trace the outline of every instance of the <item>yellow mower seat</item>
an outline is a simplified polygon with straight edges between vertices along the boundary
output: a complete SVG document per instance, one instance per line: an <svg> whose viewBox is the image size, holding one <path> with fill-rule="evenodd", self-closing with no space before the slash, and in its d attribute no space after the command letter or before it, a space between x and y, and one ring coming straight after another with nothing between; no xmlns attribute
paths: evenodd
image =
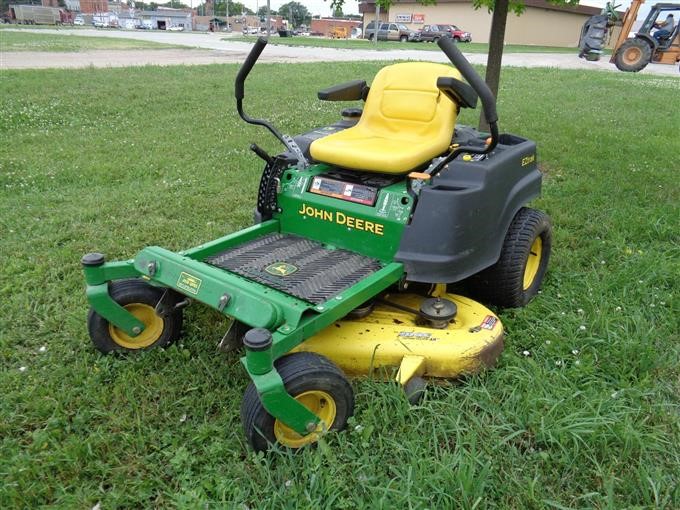
<svg viewBox="0 0 680 510"><path fill-rule="evenodd" d="M351 169L391 174L400 174L408 172L420 166L446 151L450 144L457 116L457 105L437 89L436 81L440 77L453 77L461 81L461 74L454 67L433 63L401 63L385 67L376 76L372 83L360 121L353 127L314 141L309 148L313 160Z"/></svg>

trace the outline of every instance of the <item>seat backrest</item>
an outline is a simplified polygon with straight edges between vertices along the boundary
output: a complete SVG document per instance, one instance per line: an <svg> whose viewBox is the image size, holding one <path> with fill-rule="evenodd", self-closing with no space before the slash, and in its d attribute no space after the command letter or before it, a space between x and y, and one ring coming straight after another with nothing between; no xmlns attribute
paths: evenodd
<svg viewBox="0 0 680 510"><path fill-rule="evenodd" d="M395 64L385 67L378 73L372 82L363 113L357 127L362 127L378 135L393 139L415 142L427 139L430 143L434 143L433 136L442 146L442 152L450 144L457 115L458 106L439 90L436 85L438 77L449 76L462 80L461 75L455 68L441 64L419 62Z"/></svg>

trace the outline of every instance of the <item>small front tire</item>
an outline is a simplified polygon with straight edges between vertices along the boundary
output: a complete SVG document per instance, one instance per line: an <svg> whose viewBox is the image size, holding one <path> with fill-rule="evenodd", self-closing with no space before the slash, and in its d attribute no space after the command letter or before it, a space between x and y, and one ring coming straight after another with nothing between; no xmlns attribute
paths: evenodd
<svg viewBox="0 0 680 510"><path fill-rule="evenodd" d="M275 365L288 393L318 416L322 422L322 429L339 431L345 428L349 417L354 413L354 395L350 384L340 369L325 357L312 352L301 352L287 355L277 360ZM291 429L268 413L261 402L255 385L251 382L245 391L241 408L241 417L247 441L255 451L265 451L277 443L286 448L298 449L318 441L322 431L318 431L302 436Z"/></svg>
<svg viewBox="0 0 680 510"><path fill-rule="evenodd" d="M181 310L175 311L163 317L156 314L155 309L163 294L165 289L154 287L141 280L134 279L113 282L109 284L109 293L112 299L144 323L145 329L137 336L131 337L98 314L94 309L90 309L87 322L89 335L95 347L102 353L107 353L117 350L128 351L145 350L157 347L165 347L177 340L180 336L183 318Z"/></svg>
<svg viewBox="0 0 680 510"><path fill-rule="evenodd" d="M404 385L403 390L408 401L410 405L414 406L419 404L423 399L425 394L425 390L427 385L426 381L422 377L416 376L412 378Z"/></svg>

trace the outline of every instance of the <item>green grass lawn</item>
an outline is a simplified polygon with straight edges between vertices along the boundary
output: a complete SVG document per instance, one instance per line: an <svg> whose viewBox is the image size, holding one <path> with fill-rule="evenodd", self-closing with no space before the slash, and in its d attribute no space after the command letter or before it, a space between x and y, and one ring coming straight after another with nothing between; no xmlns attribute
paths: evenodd
<svg viewBox="0 0 680 510"><path fill-rule="evenodd" d="M31 32L21 32L2 30L0 34L0 51L6 52L17 51L77 52L92 50L120 50L143 49L164 49L182 47L175 45L170 45L148 41L102 37L77 36L65 34L42 34Z"/></svg>
<svg viewBox="0 0 680 510"><path fill-rule="evenodd" d="M239 416L241 397L248 380L236 354L222 355L215 350L227 324L216 313L196 305L186 311L184 340L171 348L128 356L97 354L88 340L85 322L87 307L79 258L88 251L102 251L111 260L129 258L146 245L184 249L250 225L261 165L247 147L254 140L273 152L277 146L263 129L244 125L236 116L232 94L236 66L223 66L27 71L4 71L0 86L0 226L0 360L0 508L116 508L676 508L680 507L679 334L680 258L678 164L673 152L680 117L640 125L641 114L667 110L680 92L678 79L615 73L506 68L503 72L499 109L502 129L537 140L545 178L543 196L535 205L549 212L554 222L553 259L541 294L526 309L499 311L507 331L506 348L495 369L464 381L431 386L422 405L410 409L397 385L356 379L356 410L348 431L327 436L318 448L256 456L245 446ZM316 102L315 90L355 77L371 79L380 63L258 65L245 90L248 112L267 117L286 132L294 133L333 122L343 104ZM478 112L463 111L462 121L475 124Z"/></svg>
<svg viewBox="0 0 680 510"><path fill-rule="evenodd" d="M441 51L436 44L427 42L408 42L384 41L372 42L365 39L331 39L327 38L299 36L286 38L281 38L273 35L269 40L270 44L280 45L348 49L377 49L381 51L402 49L407 50L418 50ZM574 48L547 46L519 45L505 45L504 52L512 53L573 53L579 51ZM467 53L488 53L488 43L459 43L461 50ZM242 36L236 37L222 38L226 41L255 42L256 36Z"/></svg>

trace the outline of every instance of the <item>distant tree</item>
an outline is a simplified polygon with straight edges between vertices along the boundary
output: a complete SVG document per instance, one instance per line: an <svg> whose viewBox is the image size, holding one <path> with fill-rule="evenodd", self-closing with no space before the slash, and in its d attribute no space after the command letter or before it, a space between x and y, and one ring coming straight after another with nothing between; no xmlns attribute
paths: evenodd
<svg viewBox="0 0 680 510"><path fill-rule="evenodd" d="M263 17L267 15L267 6L263 6L258 9L257 14L258 16ZM277 10L271 9L270 10L270 15L274 16L278 14Z"/></svg>
<svg viewBox="0 0 680 510"><path fill-rule="evenodd" d="M163 3L156 4L156 10L158 7L163 8L188 9L192 8L187 4L180 2L182 1L176 0L172 0L167 2Z"/></svg>
<svg viewBox="0 0 680 510"><path fill-rule="evenodd" d="M344 15L343 10L341 6L337 7L333 10L332 16L336 18L340 18L344 17Z"/></svg>
<svg viewBox="0 0 680 510"><path fill-rule="evenodd" d="M302 24L309 24L311 20L311 16L307 8L297 1L291 1L284 4L279 7L278 11L281 16L292 21L293 26L299 26Z"/></svg>
<svg viewBox="0 0 680 510"><path fill-rule="evenodd" d="M232 16L244 14L245 15L252 15L255 13L243 4L237 1L233 2L229 0L229 15ZM216 0L214 3L214 11L216 16L225 16L227 7L226 0ZM208 9L203 1L195 7L198 15L204 15L209 16L213 14L212 7Z"/></svg>

